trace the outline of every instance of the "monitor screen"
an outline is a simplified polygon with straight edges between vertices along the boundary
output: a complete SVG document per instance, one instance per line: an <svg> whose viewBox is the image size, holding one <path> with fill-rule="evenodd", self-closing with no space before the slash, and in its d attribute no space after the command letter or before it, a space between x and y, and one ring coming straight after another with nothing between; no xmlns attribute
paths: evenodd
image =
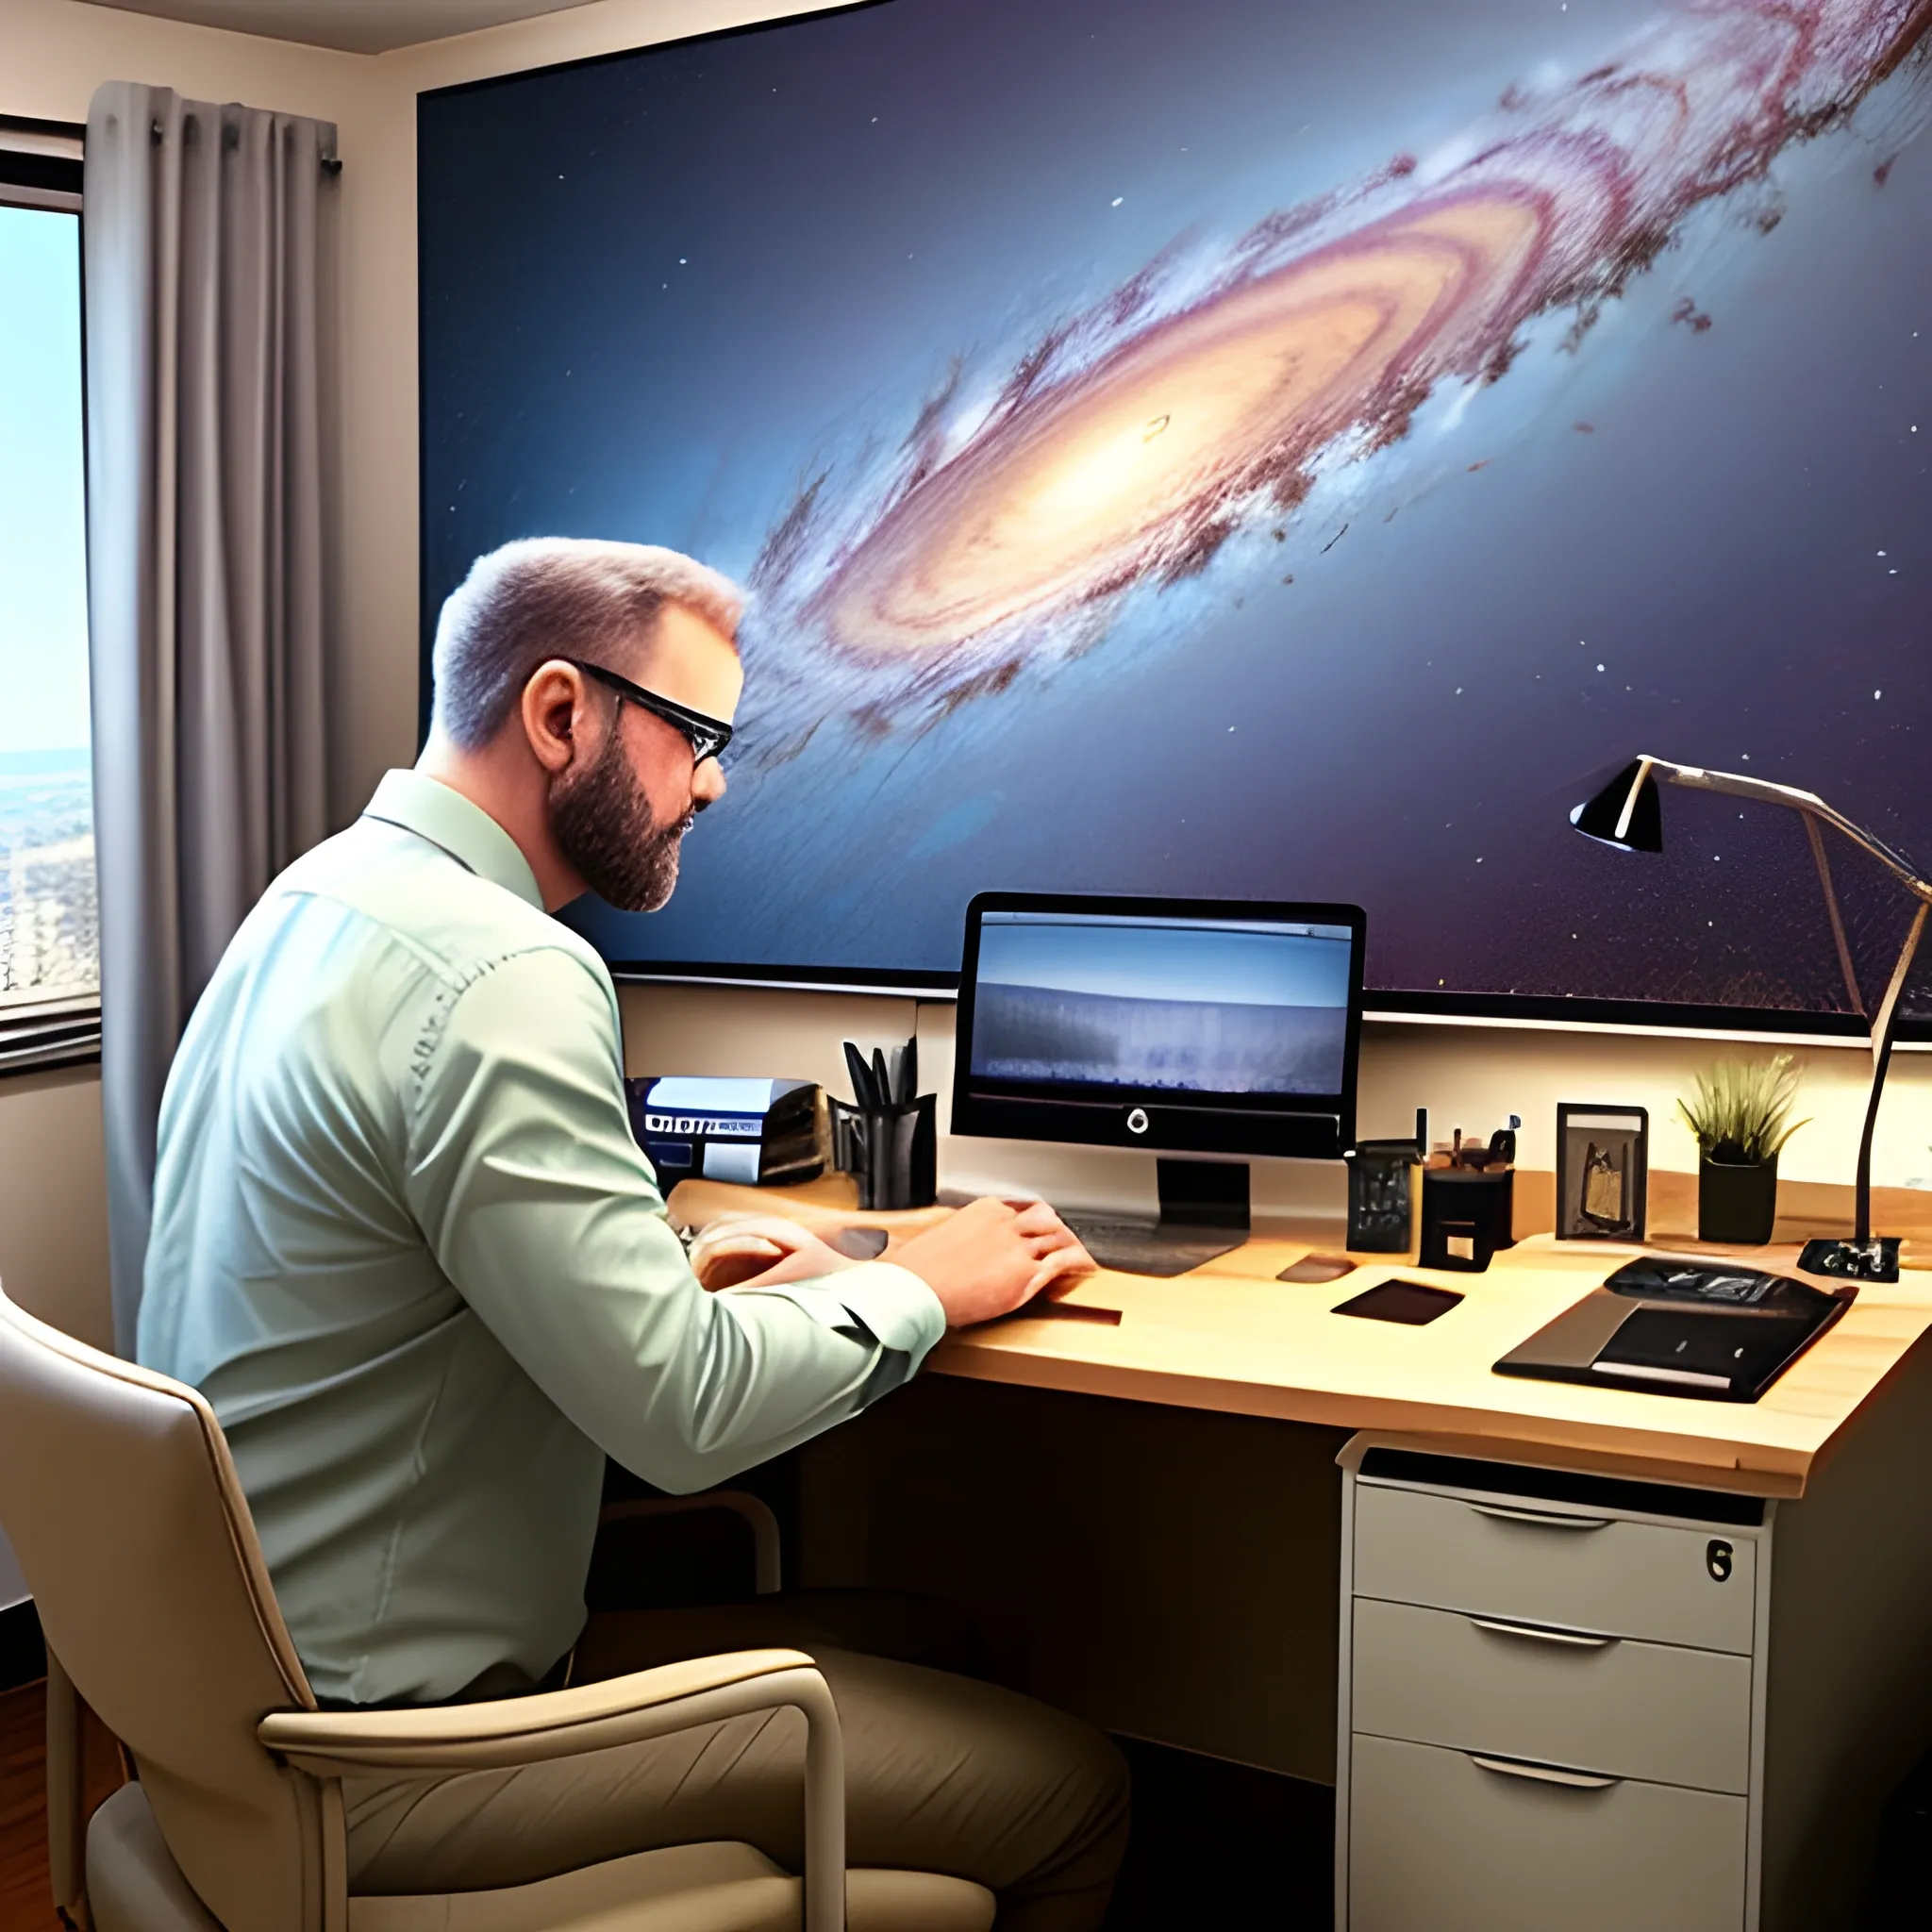
<svg viewBox="0 0 1932 1932"><path fill-rule="evenodd" d="M1901 0L882 0L424 95L419 124L424 631L476 556L541 534L636 540L685 549L746 584L745 690L724 796L692 832L675 897L650 916L583 902L567 915L618 970L949 987L966 903L980 890L1351 901L1374 915L1367 978L1380 1008L1864 1029L1844 961L1874 1008L1912 908L1878 867L1834 842L1842 950L1796 813L1674 791L1663 853L1634 859L1579 839L1568 812L1639 752L1809 788L1924 867L1932 852L1932 138L1931 9Z"/></svg>
<svg viewBox="0 0 1932 1932"><path fill-rule="evenodd" d="M1361 977L1363 915L1352 908L985 894L969 910L953 1130L1187 1149L1289 1153L1336 1153L1351 1122Z"/></svg>

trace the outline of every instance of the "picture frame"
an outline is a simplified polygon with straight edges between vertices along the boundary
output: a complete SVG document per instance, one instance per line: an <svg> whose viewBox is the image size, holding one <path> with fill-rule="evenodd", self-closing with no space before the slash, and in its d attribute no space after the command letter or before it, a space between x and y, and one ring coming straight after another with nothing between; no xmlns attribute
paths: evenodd
<svg viewBox="0 0 1932 1932"><path fill-rule="evenodd" d="M1648 1109L1641 1107L1582 1103L1558 1103L1557 1113L1556 1238L1559 1240L1642 1243L1647 1228Z"/></svg>

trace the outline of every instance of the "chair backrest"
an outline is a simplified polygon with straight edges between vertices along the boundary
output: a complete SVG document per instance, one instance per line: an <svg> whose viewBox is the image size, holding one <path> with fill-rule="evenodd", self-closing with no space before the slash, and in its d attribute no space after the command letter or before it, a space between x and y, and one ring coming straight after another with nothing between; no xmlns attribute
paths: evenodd
<svg viewBox="0 0 1932 1932"><path fill-rule="evenodd" d="M276 1605L249 1512L215 1415L199 1392L92 1349L26 1315L0 1292L0 1520L32 1591L50 1646L82 1695L132 1753L155 1817L182 1873L228 1932L312 1932L321 1925L323 1834L316 1788L269 1757L255 1733L269 1710L316 1707Z"/></svg>

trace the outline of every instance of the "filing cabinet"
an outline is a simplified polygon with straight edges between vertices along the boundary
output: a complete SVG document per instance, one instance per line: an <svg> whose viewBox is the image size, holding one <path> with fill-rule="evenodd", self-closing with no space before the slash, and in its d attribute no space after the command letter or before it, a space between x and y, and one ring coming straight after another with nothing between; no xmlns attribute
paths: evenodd
<svg viewBox="0 0 1932 1932"><path fill-rule="evenodd" d="M1802 1503L1447 1453L1413 1439L1360 1436L1344 1452L1337 1852L1337 1932L1854 1932L1878 1806L1932 1715L1932 1671L1888 1687L1857 1647L1861 1630L1913 1630L1932 1641L1932 1540L1916 1523L1889 1536L1844 1503L1861 1485L1824 1483Z"/></svg>

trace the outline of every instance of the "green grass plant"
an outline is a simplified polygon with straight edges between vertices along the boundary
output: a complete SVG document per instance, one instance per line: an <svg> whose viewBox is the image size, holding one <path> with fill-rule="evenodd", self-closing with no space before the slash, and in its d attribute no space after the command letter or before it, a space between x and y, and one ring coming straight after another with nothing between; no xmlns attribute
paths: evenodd
<svg viewBox="0 0 1932 1932"><path fill-rule="evenodd" d="M1774 1159L1790 1136L1809 1120L1790 1120L1801 1078L1790 1053L1780 1053L1767 1061L1721 1060L1695 1074L1691 1095L1677 1102L1678 1112L1697 1139L1706 1158L1732 1165L1759 1165Z"/></svg>

